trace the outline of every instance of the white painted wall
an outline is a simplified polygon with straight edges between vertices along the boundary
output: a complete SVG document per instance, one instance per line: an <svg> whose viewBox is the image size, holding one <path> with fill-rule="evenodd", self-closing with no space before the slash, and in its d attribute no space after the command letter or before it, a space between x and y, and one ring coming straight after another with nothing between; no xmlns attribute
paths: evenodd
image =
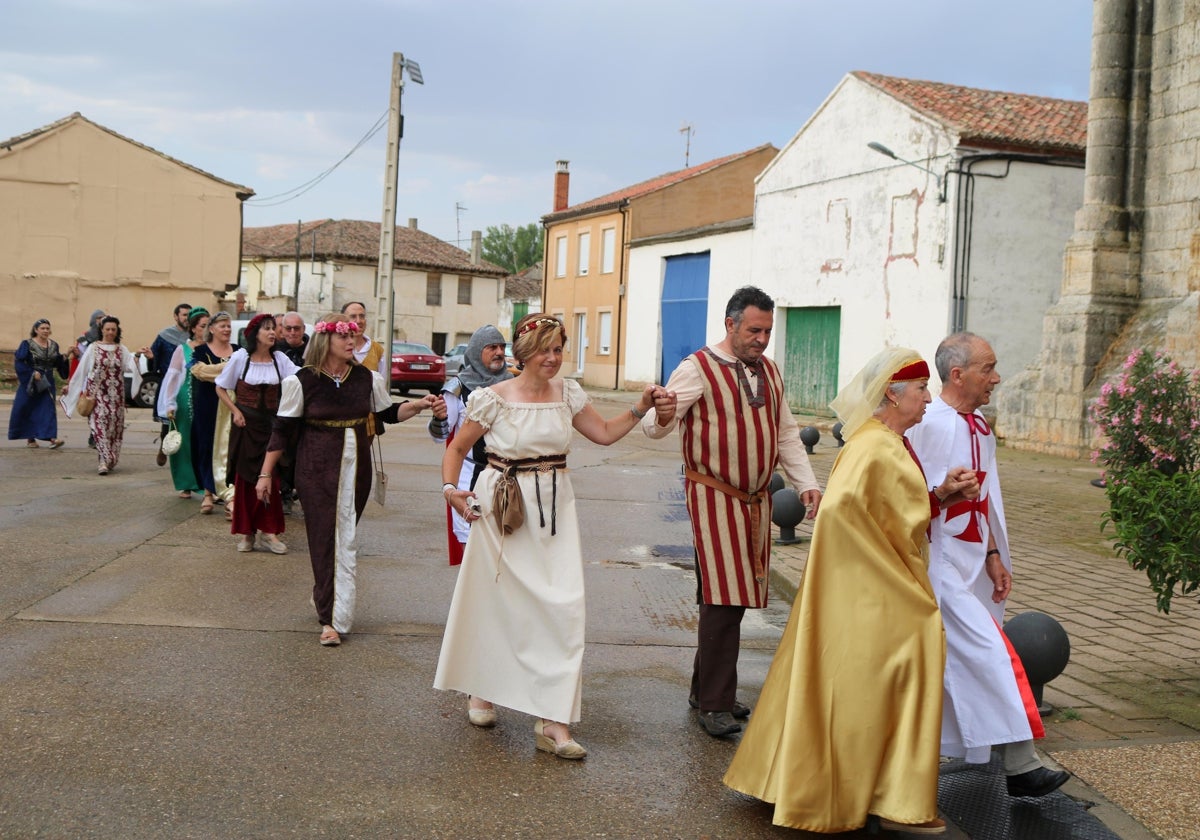
<svg viewBox="0 0 1200 840"><path fill-rule="evenodd" d="M841 310L839 388L884 346L912 346L932 363L934 350L950 328L957 175L946 176L948 201L940 203L935 175L888 158L868 148L869 141L880 142L902 157L940 173L958 167L957 139L948 130L848 75L758 179L751 280L774 297L778 307L839 306ZM1061 283L1062 252L1082 200L1083 169L1014 163L1006 179L976 178L967 327L992 339L1003 368L1014 373L1032 359L1041 343L1042 315ZM784 317L780 316L769 354L786 367ZM1003 163L978 164L976 173L1002 171Z"/></svg>
<svg viewBox="0 0 1200 840"><path fill-rule="evenodd" d="M396 269L394 273L395 299L393 325L395 338L430 344L433 332L447 333L446 348L452 347L463 334L470 336L480 325L497 323L499 317L501 278L473 276L471 304L457 304L459 274L443 273L441 306L431 306L426 303L426 271ZM375 321L377 305L374 295L376 267L369 265L318 263L302 260L298 310L308 323L325 314L338 311L349 301L362 301L366 305L369 324ZM243 260L240 291L245 294L247 309L263 311L283 311L287 296L294 287L294 260ZM278 279L281 264L288 279L281 296Z"/></svg>
<svg viewBox="0 0 1200 840"><path fill-rule="evenodd" d="M710 235L687 240L636 246L630 249L626 302L627 320L625 379L629 387L656 382L661 364L661 299L667 257L710 251L709 304L707 323L707 343L716 343L724 338L724 311L728 299L737 288L749 284L753 233L751 229Z"/></svg>

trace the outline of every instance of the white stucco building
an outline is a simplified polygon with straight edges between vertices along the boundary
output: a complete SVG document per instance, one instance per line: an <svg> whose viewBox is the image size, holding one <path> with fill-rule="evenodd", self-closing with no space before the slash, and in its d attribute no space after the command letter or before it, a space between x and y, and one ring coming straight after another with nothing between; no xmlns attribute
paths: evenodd
<svg viewBox="0 0 1200 840"><path fill-rule="evenodd" d="M847 75L757 179L750 280L776 299L776 331L769 354L781 363L792 408L826 414L829 400L883 346L910 346L932 361L937 344L949 332L966 328L986 337L996 349L1001 373L1014 373L1033 360L1041 344L1042 316L1059 294L1064 246L1073 229L1074 212L1082 205L1087 104L855 72ZM725 305L714 287L709 308ZM895 158L867 146L872 143L885 147Z"/></svg>

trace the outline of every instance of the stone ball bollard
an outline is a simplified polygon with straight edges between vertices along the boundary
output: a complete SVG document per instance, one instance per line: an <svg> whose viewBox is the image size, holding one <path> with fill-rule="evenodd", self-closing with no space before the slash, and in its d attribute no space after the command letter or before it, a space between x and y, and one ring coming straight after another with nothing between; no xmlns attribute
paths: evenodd
<svg viewBox="0 0 1200 840"><path fill-rule="evenodd" d="M837 442L838 447L842 447L845 442L842 435L843 423L839 421L832 428L832 434Z"/></svg>
<svg viewBox="0 0 1200 840"><path fill-rule="evenodd" d="M1025 670L1040 715L1044 717L1053 712L1053 707L1043 701L1043 686L1062 673L1070 659L1070 643L1066 630L1053 618L1041 612L1026 612L1015 616L1004 624L1004 631L1020 659Z"/></svg>
<svg viewBox="0 0 1200 840"><path fill-rule="evenodd" d="M798 543L802 538L796 536L795 528L803 520L806 509L797 492L791 488L783 488L772 493L772 522L780 528L780 536L775 542L780 545L786 545Z"/></svg>
<svg viewBox="0 0 1200 840"><path fill-rule="evenodd" d="M773 496L778 491L784 488L785 484L784 478L778 473L773 473L768 486L768 493Z"/></svg>
<svg viewBox="0 0 1200 840"><path fill-rule="evenodd" d="M812 426L808 426L800 431L800 438L805 447L808 454L813 454L815 445L820 441L820 434L819 430Z"/></svg>

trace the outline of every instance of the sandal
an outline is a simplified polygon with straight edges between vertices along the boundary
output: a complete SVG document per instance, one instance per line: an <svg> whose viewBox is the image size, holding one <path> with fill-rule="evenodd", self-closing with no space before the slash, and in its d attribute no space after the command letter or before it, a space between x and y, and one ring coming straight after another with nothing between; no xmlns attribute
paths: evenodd
<svg viewBox="0 0 1200 840"><path fill-rule="evenodd" d="M58 449L65 445L65 439L52 439L49 448L52 449Z"/></svg>
<svg viewBox="0 0 1200 840"><path fill-rule="evenodd" d="M191 490L181 490L178 494L178 498L183 499L191 499L193 494Z"/></svg>
<svg viewBox="0 0 1200 840"><path fill-rule="evenodd" d="M225 505L225 516L226 520L232 522L233 520L233 502L231 501Z"/></svg>
<svg viewBox="0 0 1200 840"><path fill-rule="evenodd" d="M200 510L202 514L207 515L212 513L214 506L214 502L212 496L206 495L201 505Z"/></svg>
<svg viewBox="0 0 1200 840"><path fill-rule="evenodd" d="M332 626L324 625L319 641L322 646L339 646L341 641L339 634Z"/></svg>
<svg viewBox="0 0 1200 840"><path fill-rule="evenodd" d="M40 447L36 440L29 440L27 443L27 448L35 449Z"/></svg>

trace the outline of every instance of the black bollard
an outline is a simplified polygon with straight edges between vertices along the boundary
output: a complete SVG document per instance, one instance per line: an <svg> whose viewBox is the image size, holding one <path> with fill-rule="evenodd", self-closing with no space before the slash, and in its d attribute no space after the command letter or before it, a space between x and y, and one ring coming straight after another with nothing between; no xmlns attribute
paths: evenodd
<svg viewBox="0 0 1200 840"><path fill-rule="evenodd" d="M1062 673L1068 663L1070 655L1070 643L1067 633L1054 618L1039 612L1025 612L1014 617L1004 624L1004 631L1022 662L1040 715L1045 717L1052 713L1053 707L1043 701L1043 686Z"/></svg>

